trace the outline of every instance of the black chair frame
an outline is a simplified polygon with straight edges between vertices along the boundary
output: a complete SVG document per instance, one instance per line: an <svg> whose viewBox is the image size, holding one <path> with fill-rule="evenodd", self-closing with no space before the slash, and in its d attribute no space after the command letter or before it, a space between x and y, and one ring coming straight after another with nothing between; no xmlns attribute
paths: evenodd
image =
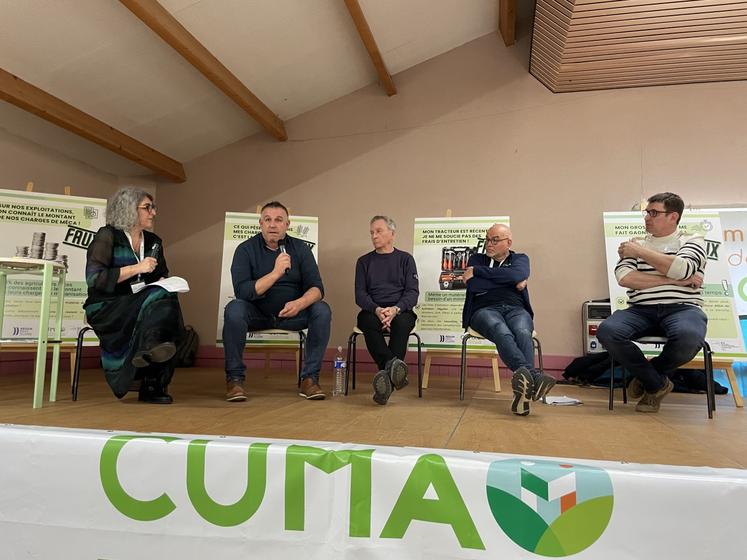
<svg viewBox="0 0 747 560"><path fill-rule="evenodd" d="M78 397L78 389L80 377L80 370L82 355L84 337L86 332L94 330L89 326L85 326L79 331L76 346L76 357L74 367L74 372L72 385L71 389L72 393L72 401L77 401Z"/></svg>
<svg viewBox="0 0 747 560"><path fill-rule="evenodd" d="M713 376L713 357L711 348L707 341L703 340L702 344L702 348L704 359L704 367L706 379L707 412L709 420L713 418L713 413L716 408L714 379ZM610 353L610 365L609 410L613 410L614 394L614 377L615 361ZM637 343L662 345L667 342L667 338L663 336L648 336L635 339ZM627 405L627 386L626 371L624 367L622 369L622 385L623 403Z"/></svg>
<svg viewBox="0 0 747 560"><path fill-rule="evenodd" d="M266 329L269 330L282 330L291 333L297 333L299 337L299 355L297 377L297 385L300 389L301 383L301 373L303 368L304 356L304 351L307 337L306 333L302 330L296 331L292 331L284 329ZM261 333L264 331L250 331L250 333L254 332L257 333Z"/></svg>
<svg viewBox="0 0 747 560"><path fill-rule="evenodd" d="M469 339L473 338L486 339L481 336L477 337L473 335L468 331L465 331L462 336L460 369L459 400L464 400L464 393L466 380L467 360L467 344ZM537 337L533 336L532 338L533 346L537 353L539 369L544 372L543 361L543 357L541 343Z"/></svg>
<svg viewBox="0 0 747 560"><path fill-rule="evenodd" d="M349 337L347 348L347 366L345 377L345 396L348 396L349 381L350 375L352 370L352 390L356 389L356 380L357 360L356 356L357 344L357 337L363 333L353 331ZM418 397L422 398L423 363L422 360L422 341L418 333L413 331L409 333L408 337L414 337L417 343L418 365ZM384 332L384 337L390 337L389 333Z"/></svg>

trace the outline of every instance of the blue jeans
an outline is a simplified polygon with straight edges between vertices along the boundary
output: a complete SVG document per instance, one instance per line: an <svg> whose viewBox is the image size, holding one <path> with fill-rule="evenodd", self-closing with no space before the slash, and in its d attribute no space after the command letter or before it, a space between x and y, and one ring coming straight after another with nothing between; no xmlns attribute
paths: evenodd
<svg viewBox="0 0 747 560"><path fill-rule="evenodd" d="M633 305L624 310L619 310L600 324L596 337L614 359L641 382L646 392L653 393L664 387L667 376L671 376L677 368L691 360L701 348L706 333L707 317L699 307L683 304L668 304L664 305ZM659 355L651 360L647 360L640 348L631 341L644 336L666 336L668 340Z"/></svg>
<svg viewBox="0 0 747 560"><path fill-rule="evenodd" d="M512 371L516 371L519 367L534 368L534 353L532 337L533 331L533 321L526 309L516 306L498 305L478 309L471 317L470 326L484 337L494 343L501 359Z"/></svg>
<svg viewBox="0 0 747 560"><path fill-rule="evenodd" d="M297 331L308 328L301 378L311 377L318 382L323 357L330 337L331 311L329 305L323 301L318 301L302 311L296 317L284 319L263 314L254 303L239 299L233 299L226 307L224 313L223 339L225 359L226 378L241 381L245 379L246 367L243 360L243 355L247 332L276 328Z"/></svg>

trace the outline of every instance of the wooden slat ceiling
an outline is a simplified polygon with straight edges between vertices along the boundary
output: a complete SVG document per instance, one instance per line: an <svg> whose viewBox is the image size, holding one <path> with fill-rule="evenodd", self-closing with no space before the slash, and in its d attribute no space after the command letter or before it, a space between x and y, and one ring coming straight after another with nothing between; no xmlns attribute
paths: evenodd
<svg viewBox="0 0 747 560"><path fill-rule="evenodd" d="M631 87L747 79L747 0L537 0L529 71L553 92L566 92Z"/></svg>

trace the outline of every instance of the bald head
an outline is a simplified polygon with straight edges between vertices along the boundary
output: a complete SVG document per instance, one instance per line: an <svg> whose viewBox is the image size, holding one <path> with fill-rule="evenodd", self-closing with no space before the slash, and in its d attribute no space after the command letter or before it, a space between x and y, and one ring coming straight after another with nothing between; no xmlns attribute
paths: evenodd
<svg viewBox="0 0 747 560"><path fill-rule="evenodd" d="M493 237L497 236L510 238L511 240L512 236L511 231L509 227L503 224L496 223L491 226L488 231L488 236Z"/></svg>
<svg viewBox="0 0 747 560"><path fill-rule="evenodd" d="M512 236L510 228L503 224L495 224L488 229L486 239L486 254L495 260L502 260L508 255L512 242Z"/></svg>

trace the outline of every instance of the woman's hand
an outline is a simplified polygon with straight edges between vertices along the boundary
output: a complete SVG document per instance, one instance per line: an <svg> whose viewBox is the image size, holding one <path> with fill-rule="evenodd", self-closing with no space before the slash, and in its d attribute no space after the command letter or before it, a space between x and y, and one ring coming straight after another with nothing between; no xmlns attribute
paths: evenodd
<svg viewBox="0 0 747 560"><path fill-rule="evenodd" d="M139 269L138 274L146 274L150 273L154 271L157 265L157 260L152 257L146 257L138 263Z"/></svg>

